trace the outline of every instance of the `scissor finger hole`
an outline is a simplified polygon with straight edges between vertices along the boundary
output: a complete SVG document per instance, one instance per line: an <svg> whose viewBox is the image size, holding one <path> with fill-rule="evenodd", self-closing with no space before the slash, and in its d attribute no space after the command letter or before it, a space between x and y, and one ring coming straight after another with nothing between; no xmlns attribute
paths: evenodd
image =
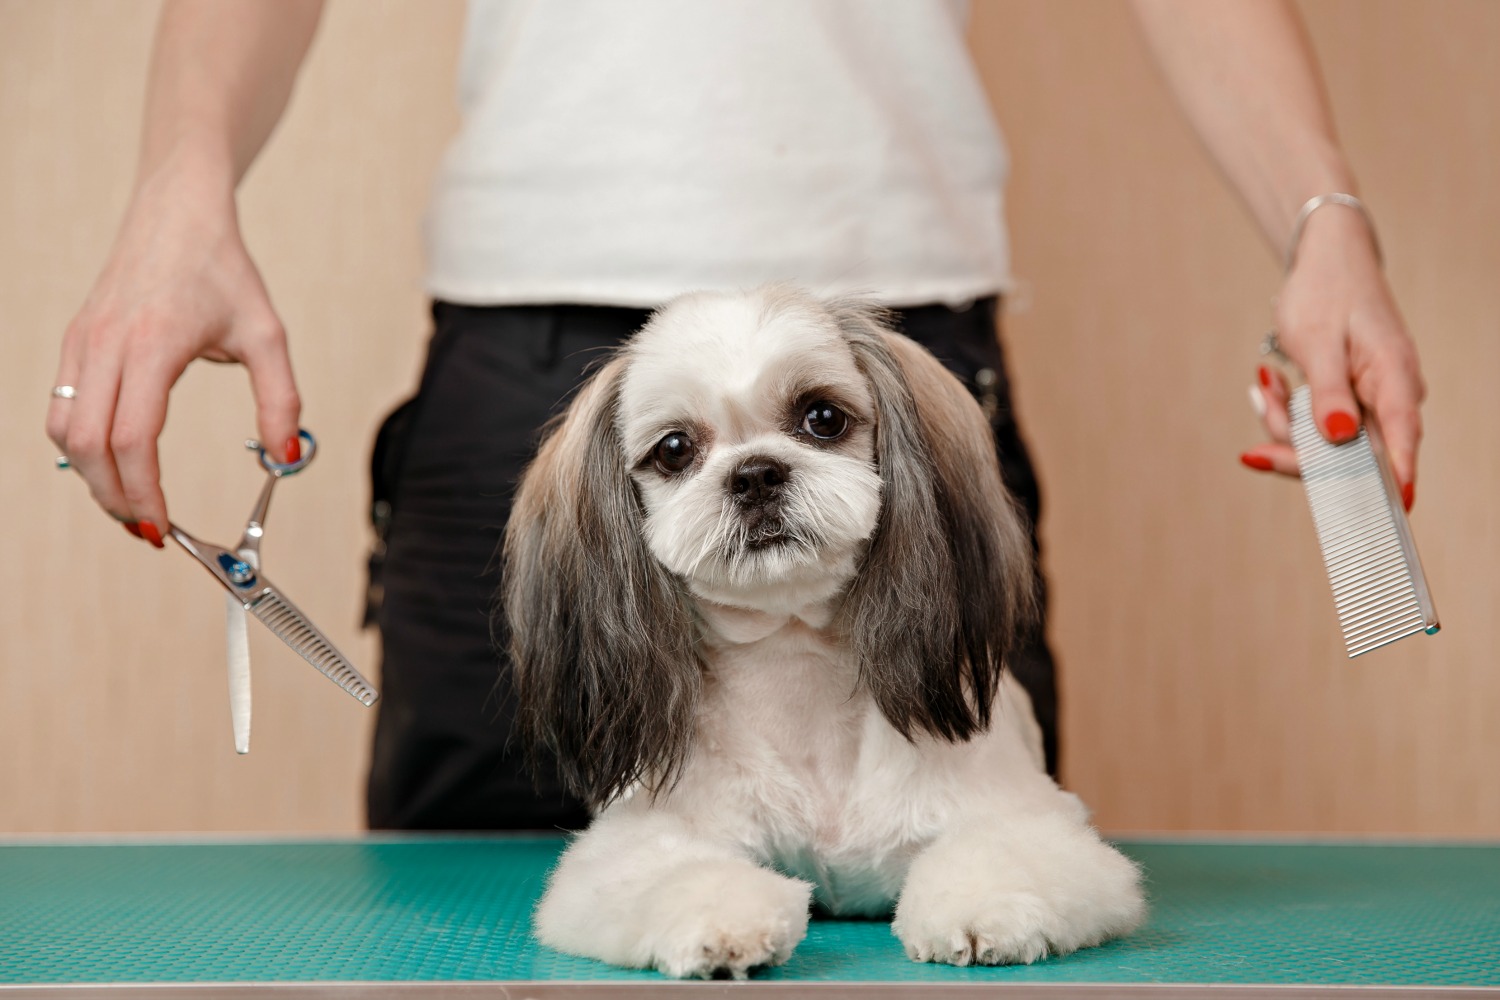
<svg viewBox="0 0 1500 1000"><path fill-rule="evenodd" d="M279 463L274 461L263 446L258 446L260 464L269 472L278 477L288 476L299 472L311 462L317 450L316 438L306 429L299 429L298 435L302 443L301 454L297 461L286 463Z"/></svg>

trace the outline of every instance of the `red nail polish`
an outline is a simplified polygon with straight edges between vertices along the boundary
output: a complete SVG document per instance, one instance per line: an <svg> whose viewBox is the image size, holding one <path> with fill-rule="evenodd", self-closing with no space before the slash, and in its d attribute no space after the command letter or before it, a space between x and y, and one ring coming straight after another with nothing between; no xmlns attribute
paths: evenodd
<svg viewBox="0 0 1500 1000"><path fill-rule="evenodd" d="M159 549L164 548L164 544L161 534L154 524L148 521L143 521L138 523L138 528L143 538Z"/></svg>
<svg viewBox="0 0 1500 1000"><path fill-rule="evenodd" d="M1412 508L1414 501L1414 482L1408 482L1401 487L1401 495L1405 510L1409 512Z"/></svg>
<svg viewBox="0 0 1500 1000"><path fill-rule="evenodd" d="M123 527L133 536L138 539L142 539L144 537L139 527L136 522L128 522L123 522Z"/></svg>
<svg viewBox="0 0 1500 1000"><path fill-rule="evenodd" d="M1263 456L1250 453L1245 453L1240 456L1240 461L1249 468L1259 471L1271 471L1274 467L1271 460Z"/></svg>
<svg viewBox="0 0 1500 1000"><path fill-rule="evenodd" d="M1264 366L1258 366L1258 376L1260 384L1263 388L1269 388L1271 385L1271 377L1269 369Z"/></svg>
<svg viewBox="0 0 1500 1000"><path fill-rule="evenodd" d="M288 440L285 450L286 463L290 464L299 461L301 456L300 439L300 435L295 435Z"/></svg>
<svg viewBox="0 0 1500 1000"><path fill-rule="evenodd" d="M1355 436L1358 431L1358 424L1354 417L1344 411L1335 411L1326 418L1325 427L1329 439L1336 442L1343 442Z"/></svg>

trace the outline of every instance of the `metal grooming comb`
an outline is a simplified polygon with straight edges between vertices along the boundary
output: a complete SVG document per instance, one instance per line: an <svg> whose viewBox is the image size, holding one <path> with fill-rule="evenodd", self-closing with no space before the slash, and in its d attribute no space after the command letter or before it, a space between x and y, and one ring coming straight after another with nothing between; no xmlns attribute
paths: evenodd
<svg viewBox="0 0 1500 1000"><path fill-rule="evenodd" d="M1319 432L1312 413L1310 388L1303 383L1292 391L1289 402L1290 432L1328 576L1348 656L1353 658L1413 634L1437 634L1440 626L1395 479L1391 472L1379 434L1367 420L1355 438L1341 445L1330 444ZM1282 352L1272 332L1262 350L1295 375L1301 374Z"/></svg>

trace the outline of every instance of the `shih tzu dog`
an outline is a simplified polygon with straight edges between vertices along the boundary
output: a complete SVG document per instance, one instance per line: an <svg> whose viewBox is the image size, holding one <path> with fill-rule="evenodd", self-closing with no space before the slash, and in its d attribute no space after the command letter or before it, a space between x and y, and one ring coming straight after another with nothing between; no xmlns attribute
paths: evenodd
<svg viewBox="0 0 1500 1000"><path fill-rule="evenodd" d="M505 543L505 607L523 737L548 750L597 815L562 855L534 915L539 940L561 951L678 976L736 976L785 961L806 932L811 903L834 915L894 915L892 927L911 959L964 965L1027 962L1097 944L1135 928L1145 910L1136 867L1098 837L1081 802L1046 777L1030 701L1002 664L1031 604L1030 544L1000 477L989 426L965 388L919 345L883 327L880 311L855 303L823 303L790 288L772 287L748 294L693 294L667 305L590 379L552 429L520 486Z"/></svg>

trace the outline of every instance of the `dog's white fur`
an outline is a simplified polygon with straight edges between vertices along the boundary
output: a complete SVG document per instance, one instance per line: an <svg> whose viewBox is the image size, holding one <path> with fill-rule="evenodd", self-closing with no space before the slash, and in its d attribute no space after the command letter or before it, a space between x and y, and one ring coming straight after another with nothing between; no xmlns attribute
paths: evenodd
<svg viewBox="0 0 1500 1000"><path fill-rule="evenodd" d="M590 827L568 846L534 915L540 940L563 951L680 977L734 975L785 961L805 934L812 901L835 914L894 914L893 928L911 959L963 965L1027 962L1099 943L1135 928L1145 911L1136 868L1097 836L1080 801L1046 777L1029 699L1008 674L1001 682L989 728L966 742L897 733L862 681L858 660L837 627L837 603L860 569L883 503L876 445L878 408L868 380L829 311L806 296L775 288L742 295L694 295L659 312L615 363L615 439L639 501L640 530L650 552L688 594L703 677L689 752L674 778L650 791L637 785L605 804ZM777 459L791 469L783 520L793 543L748 549L724 484L751 457ZM789 395L806 387L835 387L852 425L837 447L822 447L786 424ZM654 469L648 457L665 434L689 429L698 450L694 466L673 476ZM510 532L527 532L532 513L524 484Z"/></svg>

